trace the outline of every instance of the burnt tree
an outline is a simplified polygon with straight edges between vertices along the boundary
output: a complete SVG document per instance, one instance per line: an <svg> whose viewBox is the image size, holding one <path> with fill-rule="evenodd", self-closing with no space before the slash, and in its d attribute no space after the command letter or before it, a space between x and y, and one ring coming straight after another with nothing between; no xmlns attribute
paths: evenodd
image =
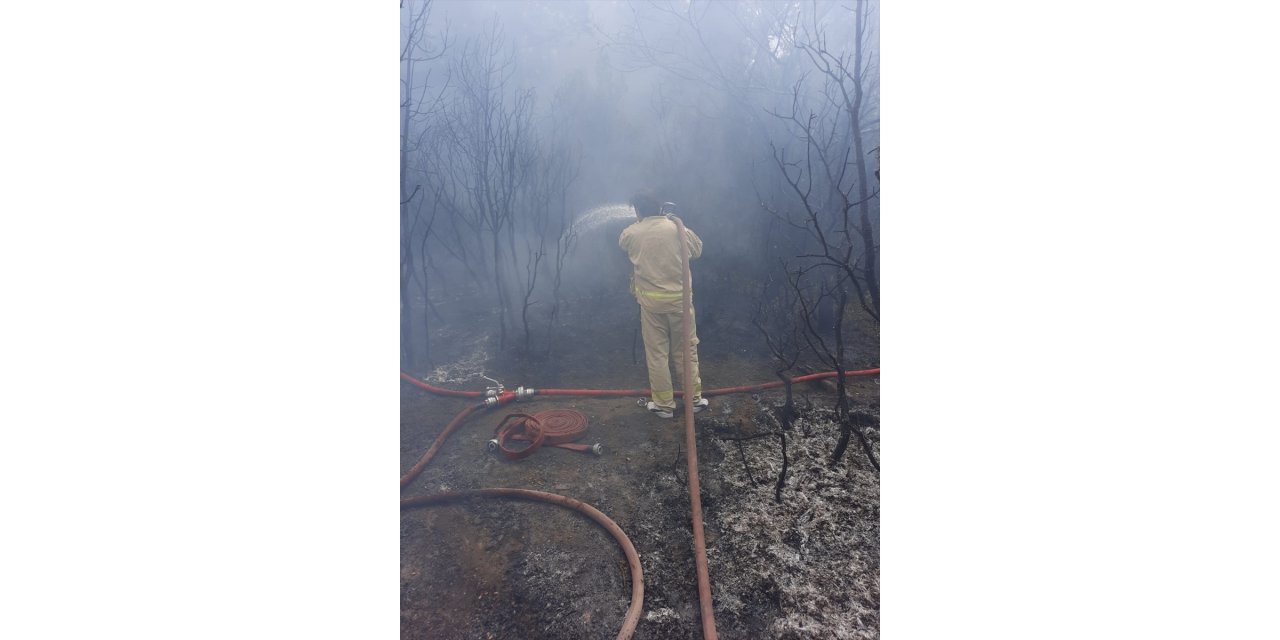
<svg viewBox="0 0 1280 640"><path fill-rule="evenodd" d="M419 278L423 299L429 301L429 285L422 261L423 251L418 251L414 241L416 235L424 239L430 235L434 220L434 206L428 209L431 220L424 221L422 216L424 200L421 180L411 180L411 173L420 173L426 170L423 166L412 167L410 161L424 145L424 140L430 136L431 128L424 124L434 116L438 100L429 102L430 74L418 79L418 66L443 57L448 45L447 33L438 39L432 38L427 34L427 26L433 0L418 3L411 1L401 4L402 22L400 61L401 68L400 135L400 301L401 361L406 366L412 366L414 361L411 283ZM430 359L429 325L424 314L423 337L423 352L426 359Z"/></svg>

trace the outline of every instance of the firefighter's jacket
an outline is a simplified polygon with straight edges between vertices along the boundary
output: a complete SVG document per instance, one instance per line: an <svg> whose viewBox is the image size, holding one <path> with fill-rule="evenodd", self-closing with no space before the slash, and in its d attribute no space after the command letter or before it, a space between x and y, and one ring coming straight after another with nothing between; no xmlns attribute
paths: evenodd
<svg viewBox="0 0 1280 640"><path fill-rule="evenodd" d="M619 236L619 245L628 255L633 266L632 291L641 306L651 311L662 313L679 313L682 307L683 284L683 273L680 249L676 241L677 227L675 222L663 216L648 216L628 226ZM685 230L690 259L698 258L702 251L702 240L686 225Z"/></svg>

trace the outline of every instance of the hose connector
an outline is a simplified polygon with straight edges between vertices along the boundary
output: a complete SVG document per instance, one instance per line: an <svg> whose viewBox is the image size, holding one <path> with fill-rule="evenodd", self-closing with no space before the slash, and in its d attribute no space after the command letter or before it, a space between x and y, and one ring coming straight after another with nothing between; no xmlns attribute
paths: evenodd
<svg viewBox="0 0 1280 640"><path fill-rule="evenodd" d="M516 399L516 393L512 391L503 391L497 395L485 398L484 403L487 409L502 405L508 404Z"/></svg>
<svg viewBox="0 0 1280 640"><path fill-rule="evenodd" d="M486 447L489 452L492 452L497 450L499 446L499 443L497 439L490 439L487 444Z"/></svg>
<svg viewBox="0 0 1280 640"><path fill-rule="evenodd" d="M499 381L480 373L480 377L488 381L492 382L494 386L486 387L486 391L485 393L486 397L496 397L501 395L504 391L504 385Z"/></svg>
<svg viewBox="0 0 1280 640"><path fill-rule="evenodd" d="M515 392L515 397L517 401L531 398L536 394L536 390L532 388L527 388L523 386L519 386Z"/></svg>
<svg viewBox="0 0 1280 640"><path fill-rule="evenodd" d="M591 446L591 452L597 456L603 456L604 449L601 443L597 443Z"/></svg>

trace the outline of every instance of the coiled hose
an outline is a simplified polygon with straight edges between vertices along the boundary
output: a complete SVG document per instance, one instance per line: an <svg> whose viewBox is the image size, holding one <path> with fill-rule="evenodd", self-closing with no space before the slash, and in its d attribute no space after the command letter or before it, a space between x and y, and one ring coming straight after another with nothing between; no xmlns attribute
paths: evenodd
<svg viewBox="0 0 1280 640"><path fill-rule="evenodd" d="M551 446L579 452L590 452L601 454L601 444L591 445L573 442L582 436L587 428L587 417L580 412L570 409L551 409L530 415L521 413L510 414L495 428L495 437L490 442L490 449L499 451L507 460L519 460L531 455L543 446ZM524 449L511 449L506 445L509 440L529 443Z"/></svg>

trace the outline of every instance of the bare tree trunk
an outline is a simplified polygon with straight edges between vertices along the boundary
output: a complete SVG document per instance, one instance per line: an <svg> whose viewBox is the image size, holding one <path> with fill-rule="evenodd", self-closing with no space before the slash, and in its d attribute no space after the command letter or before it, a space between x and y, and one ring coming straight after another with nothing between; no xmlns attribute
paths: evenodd
<svg viewBox="0 0 1280 640"><path fill-rule="evenodd" d="M841 434L830 463L830 467L835 467L840 461L844 454L849 442L850 435L856 434L869 461L875 469L879 471L879 464L865 435L859 425L855 425L849 411L846 390L846 377L843 356L844 347L842 333L842 321L847 302L847 291L841 287L839 299L839 313L835 331L836 335L837 405L837 416L841 429Z"/></svg>
<svg viewBox="0 0 1280 640"><path fill-rule="evenodd" d="M499 233L495 231L492 238L495 286L497 292L499 307L498 312L499 318L500 338L499 349L504 350L506 346L507 332L506 320L508 311L508 304L501 274L501 245L499 239Z"/></svg>
<svg viewBox="0 0 1280 640"><path fill-rule="evenodd" d="M423 265L421 286L425 309L424 309L422 326L423 330L423 361L429 364L431 359L430 313L432 310L430 298L429 272L425 265Z"/></svg>
<svg viewBox="0 0 1280 640"><path fill-rule="evenodd" d="M868 8L866 0L857 0L855 13L856 19L854 57L853 63L854 87L854 99L849 114L858 184L859 230L863 246L863 274L877 321L880 309L880 298L877 249L870 220L870 195L868 186L867 163L861 128L861 109L863 98L863 39Z"/></svg>
<svg viewBox="0 0 1280 640"><path fill-rule="evenodd" d="M538 274L545 247L545 238L539 237L539 246L535 252L532 246L528 247L530 254L527 259L526 268L526 284L523 299L521 318L524 334L524 352L526 357L532 357L532 339L529 318L529 310L536 301L531 300L536 288Z"/></svg>
<svg viewBox="0 0 1280 640"><path fill-rule="evenodd" d="M786 398L785 403L780 412L780 429L779 434L781 447L782 465L775 487L775 502L782 503L782 490L785 484L785 480L788 469L788 463L786 433L791 430L794 418L796 414L793 402L792 381L789 376L784 375L786 369L782 369L775 373L784 383Z"/></svg>
<svg viewBox="0 0 1280 640"><path fill-rule="evenodd" d="M834 324L834 336L835 344L834 363L836 371L837 419L841 426L841 435L832 456L831 465L835 466L841 459L847 446L850 433L848 422L848 402L845 390L846 380L843 357L844 353L843 329L843 320L848 296L845 288L838 283L839 293L837 298L836 313Z"/></svg>
<svg viewBox="0 0 1280 640"><path fill-rule="evenodd" d="M426 240L430 233L430 224L422 233L424 251L415 254L414 241L421 218L422 198L414 212L410 214L410 205L415 197L421 198L419 184L409 191L409 152L422 148L420 142L414 145L410 143L415 118L423 118L424 95L415 98L415 64L440 58L448 46L446 34L437 47L427 40L426 29L433 0L420 3L409 1L408 16L402 16L401 47L400 53L402 98L401 105L400 139L400 303L401 307L400 322L401 361L404 366L412 366L417 360L413 343L412 318L412 281L417 275L417 268L424 261ZM424 93L430 85L429 72L421 87ZM424 266L423 297L428 303ZM423 334L428 342L427 358L429 356L429 332ZM401 1L401 10L405 9L405 2Z"/></svg>
<svg viewBox="0 0 1280 640"><path fill-rule="evenodd" d="M782 503L782 491L785 483L785 479L788 468L787 443L786 438L786 429L780 429L778 433L781 446L782 466L775 488L775 503Z"/></svg>
<svg viewBox="0 0 1280 640"><path fill-rule="evenodd" d="M413 91L412 62L405 62L405 96L401 106L400 175L400 222L401 244L400 299L400 342L402 363L407 367L413 366L411 307L409 288L414 261L409 214L409 202L412 198L407 189L409 114Z"/></svg>

